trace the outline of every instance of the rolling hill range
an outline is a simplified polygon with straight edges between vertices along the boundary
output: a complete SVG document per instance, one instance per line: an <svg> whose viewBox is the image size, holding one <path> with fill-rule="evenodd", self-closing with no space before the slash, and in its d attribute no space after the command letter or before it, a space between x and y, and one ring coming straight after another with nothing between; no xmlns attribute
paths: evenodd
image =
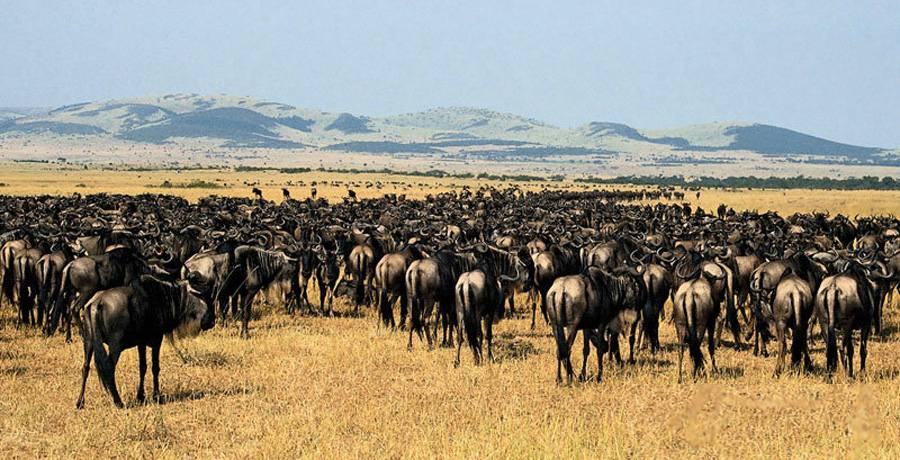
<svg viewBox="0 0 900 460"><path fill-rule="evenodd" d="M666 129L637 129L623 124L595 121L576 128L560 128L526 117L482 109L450 107L385 117L370 117L345 113L329 113L246 97L218 95L172 94L159 96L75 104L53 109L0 109L0 155L7 159L22 159L23 145L75 146L91 152L102 149L120 152L119 161L137 163L150 161L148 156L129 156L128 152L165 151L170 161L178 161L178 151L207 152L182 159L186 161L215 162L225 158L238 162L261 158L259 151L266 150L265 160L291 163L317 153L383 155L401 159L416 156L466 164L479 161L517 163L567 163L602 165L641 165L648 167L664 167L755 162L794 164L900 166L900 151L842 144L774 126L748 123L714 123ZM68 154L72 161L93 161L88 157Z"/></svg>

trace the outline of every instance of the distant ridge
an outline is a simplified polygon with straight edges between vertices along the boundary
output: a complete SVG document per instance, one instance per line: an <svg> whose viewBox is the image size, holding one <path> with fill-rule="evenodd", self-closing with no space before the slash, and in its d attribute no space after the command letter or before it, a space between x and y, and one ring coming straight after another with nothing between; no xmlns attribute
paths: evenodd
<svg viewBox="0 0 900 460"><path fill-rule="evenodd" d="M213 148L254 149L258 148L320 150L388 155L403 154L425 154L457 159L478 158L512 162L583 157L596 162L615 156L668 165L696 162L730 163L749 154L772 160L858 164L900 164L900 152L883 148L848 145L774 126L750 123L714 123L663 129L638 129L616 122L591 122L577 128L561 128L531 118L485 109L466 107L445 107L386 117L375 117L346 113L331 113L246 97L187 93L72 104L50 110L23 108L0 109L0 140L25 136L57 136L63 139L77 138L83 143L111 140L130 143Z"/></svg>

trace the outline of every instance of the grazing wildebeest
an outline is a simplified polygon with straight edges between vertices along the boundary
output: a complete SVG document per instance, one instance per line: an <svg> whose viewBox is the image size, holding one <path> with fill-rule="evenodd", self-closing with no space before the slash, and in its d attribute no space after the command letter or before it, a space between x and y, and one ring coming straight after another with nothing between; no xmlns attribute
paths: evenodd
<svg viewBox="0 0 900 460"><path fill-rule="evenodd" d="M84 407L84 393L92 356L101 382L112 397L115 405L120 408L125 407L119 395L115 379L115 369L121 352L129 348L138 347L140 380L136 397L141 403L144 399L144 378L146 371L146 347L150 346L153 381L153 398L159 397L159 355L161 343L164 336L174 331L182 336L190 336L212 327L214 323L214 313L189 285L187 281L169 282L159 280L149 275L144 275L129 286L113 288L96 293L84 307L82 334L84 349L81 389L76 405L77 409Z"/></svg>

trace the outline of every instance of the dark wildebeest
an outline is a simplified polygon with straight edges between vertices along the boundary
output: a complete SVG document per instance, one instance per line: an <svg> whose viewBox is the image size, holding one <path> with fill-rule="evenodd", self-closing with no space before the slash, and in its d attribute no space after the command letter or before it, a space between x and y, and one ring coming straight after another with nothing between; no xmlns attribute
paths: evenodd
<svg viewBox="0 0 900 460"><path fill-rule="evenodd" d="M15 261L19 254L32 247L31 239L19 239L4 243L0 251L0 304L5 297L10 304L14 306L15 294Z"/></svg>
<svg viewBox="0 0 900 460"><path fill-rule="evenodd" d="M336 251L324 248L320 248L317 254L319 261L316 271L317 284L319 292L320 306L323 315L333 316L332 304L333 304L334 291L337 287L341 274ZM326 299L328 302L328 309L326 310L325 305Z"/></svg>
<svg viewBox="0 0 900 460"><path fill-rule="evenodd" d="M377 264L374 281L378 294L378 307L384 326L390 325L392 328L396 327L393 311L393 305L399 297L400 301L400 325L402 330L405 325L408 303L406 288L405 275L410 264L414 261L424 258L424 254L415 245L406 245L402 250L385 255Z"/></svg>
<svg viewBox="0 0 900 460"><path fill-rule="evenodd" d="M59 292L45 327L45 333L49 335L55 331L61 319L66 321L66 341L71 339L71 321L74 315L78 315L86 302L98 291L129 284L139 276L150 272L150 267L129 248L119 248L103 254L76 258L64 268L61 277Z"/></svg>
<svg viewBox="0 0 900 460"><path fill-rule="evenodd" d="M37 319L39 325L43 325L45 311L48 315L52 308L51 302L56 299L59 294L62 272L66 265L73 260L74 255L69 249L68 245L63 245L63 250L59 251L54 251L41 257L37 263L40 288L39 287L37 306Z"/></svg>
<svg viewBox="0 0 900 460"><path fill-rule="evenodd" d="M581 264L577 252L556 244L553 244L546 250L538 254L533 258L533 282L539 293L540 299L536 299L541 303L541 310L545 321L549 321L546 309L546 294L555 280L562 276L573 275L581 271ZM536 306L532 304L532 330L535 326Z"/></svg>
<svg viewBox="0 0 900 460"><path fill-rule="evenodd" d="M674 298L673 317L680 347L678 363L678 381L682 383L682 368L684 348L687 343L693 364L694 377L705 362L700 348L703 337L707 335L710 360L713 372L718 373L714 355L715 347L714 335L720 307L713 297L713 284L721 279L708 279L712 276L698 267L693 273L684 277L685 281L678 288Z"/></svg>
<svg viewBox="0 0 900 460"><path fill-rule="evenodd" d="M162 340L165 335L175 332L182 336L190 336L212 327L214 323L214 312L196 294L186 280L173 283L159 280L149 275L144 275L128 287L119 287L97 292L84 307L82 332L84 348L84 359L80 394L76 403L77 408L84 407L84 393L92 355L94 360L101 383L111 395L116 406L120 408L124 406L119 395L115 379L115 369L121 352L129 348L138 347L140 380L137 393L137 401L144 401L144 378L146 371L146 347L150 346L153 381L153 398L159 397L159 353Z"/></svg>
<svg viewBox="0 0 900 460"><path fill-rule="evenodd" d="M21 324L36 324L36 319L34 314L34 310L40 286L37 261L44 255L44 251L38 247L33 247L19 252L14 261L15 271L15 281L20 313L20 320Z"/></svg>
<svg viewBox="0 0 900 460"><path fill-rule="evenodd" d="M651 353L655 353L660 350L659 335L659 321L664 311L664 305L670 296L674 282L672 274L662 266L654 263L648 263L643 276L645 285L647 289L647 300L641 312L641 322L640 339L646 338L650 344Z"/></svg>
<svg viewBox="0 0 900 460"><path fill-rule="evenodd" d="M282 277L284 271L289 269L290 264L295 264L298 260L289 258L283 252L270 251L250 246L241 246L234 250L235 266L238 270L240 282L235 294L239 299L242 313L241 338L250 339L249 326L248 326L251 314L251 305L256 295L263 289Z"/></svg>
<svg viewBox="0 0 900 460"><path fill-rule="evenodd" d="M412 349L412 342L413 332L417 332L422 340L423 329L430 350L433 342L432 332L429 326L435 303L438 304L437 318L443 323L444 331L442 345L447 346L452 345L452 317L455 309L454 304L455 299L454 290L459 275L475 262L461 255L457 255L448 250L440 250L429 258L413 261L406 272L406 287L409 304L411 326L409 332L408 348ZM438 324L436 319L434 326L434 331L436 335Z"/></svg>
<svg viewBox="0 0 900 460"><path fill-rule="evenodd" d="M792 328L791 365L810 367L810 360L807 345L807 335L810 318L813 310L813 294L808 282L795 274L788 268L782 277L776 289L772 307L772 318L776 331L776 337L779 347L778 358L775 370L775 375L780 374L784 367L787 352L786 337L786 328Z"/></svg>
<svg viewBox="0 0 900 460"><path fill-rule="evenodd" d="M504 316L504 300L505 284L519 279L520 272L516 264L515 275L508 275L510 263L506 253L497 251L483 243L478 243L475 247L476 265L474 270L462 273L455 286L456 299L455 297L458 343L457 355L454 365L459 366L462 341L464 335L473 353L475 364L480 365L482 361L482 340L487 339L488 358L493 362L492 345L492 324Z"/></svg>
<svg viewBox="0 0 900 460"><path fill-rule="evenodd" d="M602 358L606 350L605 339L607 325L617 317L620 312L626 309L639 310L645 305L647 293L642 278L645 268L622 267L621 274L609 274L596 267L589 267L586 273L561 277L556 279L548 291L546 300L548 313L553 328L557 346L557 381L562 382L561 368L565 366L568 383L574 375L571 363L571 350L579 330L583 331L584 344L583 353L583 362L580 379L586 379L586 368L592 342L597 350L598 362L597 382L602 379Z"/></svg>
<svg viewBox="0 0 900 460"><path fill-rule="evenodd" d="M856 261L850 261L842 273L825 278L822 282L815 298L815 311L825 336L827 370L832 371L836 368L838 355L840 351L842 365L847 371L849 377L853 378L853 347L852 334L854 329L860 329L860 373L865 371L868 337L871 331L875 308L873 287L869 277L877 279L888 278L893 274L877 273L868 269ZM842 344L839 350L836 341L836 328L841 330Z"/></svg>

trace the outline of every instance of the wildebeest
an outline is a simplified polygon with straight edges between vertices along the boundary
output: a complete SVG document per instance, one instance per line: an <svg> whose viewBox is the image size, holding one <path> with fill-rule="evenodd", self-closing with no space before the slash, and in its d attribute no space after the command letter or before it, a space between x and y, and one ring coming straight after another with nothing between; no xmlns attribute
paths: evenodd
<svg viewBox="0 0 900 460"><path fill-rule="evenodd" d="M813 294L807 281L792 273L790 267L782 277L775 291L771 314L771 318L776 330L776 338L779 346L778 359L775 370L776 375L780 373L784 367L785 359L787 353L786 332L788 328L792 329L791 361L792 365L800 365L804 364L809 367L810 361L807 343L807 337L809 322L813 308Z"/></svg>
<svg viewBox="0 0 900 460"><path fill-rule="evenodd" d="M673 316L680 348L678 362L678 382L682 382L682 364L685 344L688 346L690 356L693 362L693 375L695 376L704 363L701 348L702 340L706 334L708 341L708 351L712 370L718 374L718 370L715 360L715 340L714 335L720 308L719 303L714 301L712 284L708 274L699 269L683 283L679 287L674 298Z"/></svg>
<svg viewBox="0 0 900 460"><path fill-rule="evenodd" d="M891 274L877 273L870 271L858 262L854 260L849 262L843 272L827 277L822 282L815 297L815 311L825 337L827 370L832 371L836 368L838 353L849 377L853 378L853 342L852 335L854 330L860 329L860 372L865 372L868 337L870 333L875 310L873 287L869 278L889 278ZM838 349L836 341L836 329L841 330L842 344Z"/></svg>
<svg viewBox="0 0 900 460"><path fill-rule="evenodd" d="M71 320L74 315L78 315L84 304L98 291L128 284L142 274L147 274L152 270L131 248L119 248L106 253L77 258L68 264L62 271L59 293L51 311L45 329L46 334L52 334L58 326L61 319L65 319L66 325L66 340L71 338Z"/></svg>
<svg viewBox="0 0 900 460"><path fill-rule="evenodd" d="M583 361L580 379L586 379L586 369L591 343L597 348L598 362L597 382L602 379L602 357L607 348L605 340L607 326L621 312L627 308L638 312L646 302L647 293L642 279L645 269L644 265L637 268L625 267L616 274L610 274L597 267L589 267L585 274L564 276L556 279L547 293L546 300L548 313L557 345L557 381L562 381L561 368L565 367L569 383L574 375L571 363L571 350L579 330L583 331L584 340Z"/></svg>
<svg viewBox="0 0 900 460"><path fill-rule="evenodd" d="M483 340L487 340L488 359L493 361L492 344L492 324L504 316L504 300L505 284L518 279L520 274L516 265L516 275L509 275L507 254L499 252L483 243L478 243L475 248L476 264L474 270L461 273L454 289L456 294L455 299L458 342L457 356L454 365L459 366L463 336L469 345L476 365L480 365L482 361Z"/></svg>
<svg viewBox="0 0 900 460"><path fill-rule="evenodd" d="M405 274L410 264L414 261L426 257L416 245L407 245L400 250L386 255L378 262L375 272L375 287L378 292L378 307L383 324L392 328L396 327L393 311L393 305L399 297L400 301L400 327L404 328L407 315L408 302L406 288Z"/></svg>
<svg viewBox="0 0 900 460"><path fill-rule="evenodd" d="M175 331L182 336L196 335L199 331L211 328L214 323L214 315L211 308L197 296L198 292L191 289L187 281L171 282L162 281L149 275L144 275L129 286L113 288L96 293L84 307L82 335L84 348L81 389L76 405L77 409L84 407L84 392L90 368L90 361L93 356L100 382L110 394L115 405L120 408L125 407L118 392L115 377L115 369L122 351L138 346L140 380L137 393L137 401L144 401L144 378L146 371L146 347L150 346L153 381L153 398L159 397L159 355L161 343L164 336Z"/></svg>

